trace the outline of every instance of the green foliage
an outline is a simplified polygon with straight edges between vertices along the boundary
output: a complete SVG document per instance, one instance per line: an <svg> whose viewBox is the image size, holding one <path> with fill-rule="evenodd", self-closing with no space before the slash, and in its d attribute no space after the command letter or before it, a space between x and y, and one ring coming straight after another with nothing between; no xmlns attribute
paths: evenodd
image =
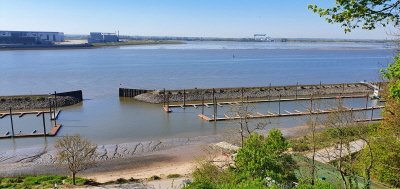
<svg viewBox="0 0 400 189"><path fill-rule="evenodd" d="M400 1L382 0L336 0L336 6L326 9L319 8L317 5L308 5L308 9L312 10L313 12L318 14L322 17L326 17L325 20L329 23L341 23L344 28L344 32L349 32L353 29L358 28L361 24L362 29L370 30L375 29L376 25L387 26L390 22L395 26L399 26L399 16L398 11L400 7Z"/></svg>
<svg viewBox="0 0 400 189"><path fill-rule="evenodd" d="M0 188L17 188L15 189L24 188L52 188L56 182L58 185L62 185L62 180L66 179L68 177L64 176L43 175L39 176L23 176L4 178L0 179Z"/></svg>
<svg viewBox="0 0 400 189"><path fill-rule="evenodd" d="M162 178L156 175L154 175L150 177L146 180L152 181L150 180L161 180Z"/></svg>
<svg viewBox="0 0 400 189"><path fill-rule="evenodd" d="M88 182L88 179L79 177L75 177L76 185L83 185L87 180ZM65 183L72 184L73 184L73 181L71 177L67 177L69 178L65 179Z"/></svg>
<svg viewBox="0 0 400 189"><path fill-rule="evenodd" d="M169 178L177 178L182 176L179 174L170 174L166 177Z"/></svg>
<svg viewBox="0 0 400 189"><path fill-rule="evenodd" d="M131 182L139 182L140 179L136 179L132 177L128 180Z"/></svg>
<svg viewBox="0 0 400 189"><path fill-rule="evenodd" d="M192 174L195 180L195 182L206 183L206 184L210 182L210 183L221 184L233 180L234 176L228 170L226 171L221 170L216 166L215 165L208 162L201 162L199 165Z"/></svg>
<svg viewBox="0 0 400 189"><path fill-rule="evenodd" d="M307 144L305 140L303 139L296 140L294 139L295 140L290 140L290 147L291 147L293 151L300 152L308 151L310 149Z"/></svg>
<svg viewBox="0 0 400 189"><path fill-rule="evenodd" d="M394 60L396 62L388 64L388 67L385 69L381 69L380 71L385 79L389 80L389 91L390 93L388 97L391 98L395 98L398 104L399 102L400 104L400 57L395 55Z"/></svg>
<svg viewBox="0 0 400 189"><path fill-rule="evenodd" d="M289 144L278 129L271 129L267 138L256 133L250 135L245 142L243 148L239 149L235 162L237 167L237 171L242 178L254 181L259 180L261 181L268 177L279 183L283 183L293 181L297 181L293 171L296 168L295 163L289 154L283 153L289 148Z"/></svg>

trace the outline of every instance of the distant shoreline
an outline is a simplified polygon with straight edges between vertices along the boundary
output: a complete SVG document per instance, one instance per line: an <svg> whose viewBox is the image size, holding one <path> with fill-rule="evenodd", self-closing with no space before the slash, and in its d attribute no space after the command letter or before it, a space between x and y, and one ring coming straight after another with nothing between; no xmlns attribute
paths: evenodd
<svg viewBox="0 0 400 189"><path fill-rule="evenodd" d="M76 49L92 49L106 47L114 47L132 45L147 45L168 44L184 44L183 42L177 41L151 41L147 42L131 42L109 43L98 43L90 44L86 43L82 44L68 44L46 45L4 45L0 44L0 51L13 50L55 50Z"/></svg>

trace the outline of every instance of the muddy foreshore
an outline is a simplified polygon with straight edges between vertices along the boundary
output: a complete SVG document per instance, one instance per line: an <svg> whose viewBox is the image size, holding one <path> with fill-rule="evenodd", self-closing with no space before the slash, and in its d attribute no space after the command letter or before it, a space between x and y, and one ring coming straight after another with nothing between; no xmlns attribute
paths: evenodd
<svg viewBox="0 0 400 189"><path fill-rule="evenodd" d="M279 98L280 96L285 98L289 97L314 96L338 96L368 94L366 93L372 94L374 90L368 86L358 83L348 83L344 84L333 84L315 85L281 86L262 87L246 88L232 88L214 89L214 95L213 93L213 89L198 89L184 90L186 91L180 90L166 91L164 96L163 91L155 91L150 93L146 93L135 96L134 99L143 102L156 104L164 102L164 98L165 96L168 102L183 102L185 97L185 101L201 101L204 96L204 100L212 100L214 96L217 100L226 99L234 99L249 98Z"/></svg>

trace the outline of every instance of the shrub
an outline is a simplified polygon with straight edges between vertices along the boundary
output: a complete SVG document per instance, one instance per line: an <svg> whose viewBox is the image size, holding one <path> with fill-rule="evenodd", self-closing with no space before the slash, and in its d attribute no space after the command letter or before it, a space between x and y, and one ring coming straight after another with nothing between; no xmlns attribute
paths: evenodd
<svg viewBox="0 0 400 189"><path fill-rule="evenodd" d="M131 182L139 182L139 179L135 179L132 177L128 180Z"/></svg>
<svg viewBox="0 0 400 189"><path fill-rule="evenodd" d="M299 139L301 140L292 140L290 141L290 145L293 151L301 152L306 151L310 150L309 149L308 145L306 144L304 139Z"/></svg>
<svg viewBox="0 0 400 189"><path fill-rule="evenodd" d="M124 178L120 178L116 180L115 183L120 184L127 183L128 181L128 180Z"/></svg>
<svg viewBox="0 0 400 189"><path fill-rule="evenodd" d="M147 179L147 180L151 181L152 180L161 180L161 177L157 176L158 175L154 175Z"/></svg>
<svg viewBox="0 0 400 189"><path fill-rule="evenodd" d="M181 176L180 174L170 174L166 177L169 178L177 178Z"/></svg>

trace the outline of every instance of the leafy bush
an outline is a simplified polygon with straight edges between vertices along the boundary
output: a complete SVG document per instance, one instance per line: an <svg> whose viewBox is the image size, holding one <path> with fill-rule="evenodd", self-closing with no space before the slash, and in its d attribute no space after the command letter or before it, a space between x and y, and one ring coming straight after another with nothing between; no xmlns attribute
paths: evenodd
<svg viewBox="0 0 400 189"><path fill-rule="evenodd" d="M308 145L306 144L304 139L299 139L301 140L292 140L290 141L290 145L293 151L300 152L308 151L309 149Z"/></svg>
<svg viewBox="0 0 400 189"><path fill-rule="evenodd" d="M131 182L139 182L140 179L135 179L132 177L128 180Z"/></svg>
<svg viewBox="0 0 400 189"><path fill-rule="evenodd" d="M128 180L124 178L120 178L116 180L116 183L119 184L127 183L128 181Z"/></svg>
<svg viewBox="0 0 400 189"><path fill-rule="evenodd" d="M180 174L170 174L166 177L169 178L177 178L181 176Z"/></svg>
<svg viewBox="0 0 400 189"><path fill-rule="evenodd" d="M147 179L147 180L151 181L152 180L161 180L161 177L157 176L158 175L154 175Z"/></svg>

